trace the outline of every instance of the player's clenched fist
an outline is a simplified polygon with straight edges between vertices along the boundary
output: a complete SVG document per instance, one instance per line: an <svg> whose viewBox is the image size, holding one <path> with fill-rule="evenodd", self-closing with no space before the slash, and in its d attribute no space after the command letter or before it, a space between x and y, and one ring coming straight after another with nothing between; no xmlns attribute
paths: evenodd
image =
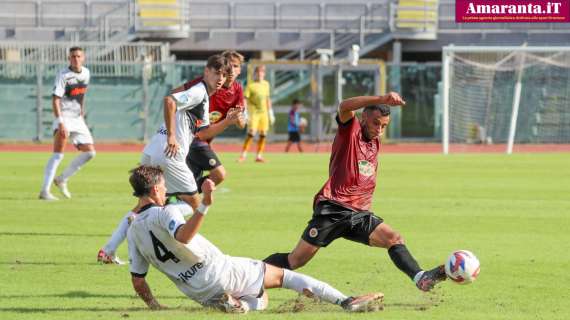
<svg viewBox="0 0 570 320"><path fill-rule="evenodd" d="M381 100L382 100L381 104L384 104L392 106L403 106L406 104L405 102L399 94L395 92L390 92L384 96L380 96Z"/></svg>

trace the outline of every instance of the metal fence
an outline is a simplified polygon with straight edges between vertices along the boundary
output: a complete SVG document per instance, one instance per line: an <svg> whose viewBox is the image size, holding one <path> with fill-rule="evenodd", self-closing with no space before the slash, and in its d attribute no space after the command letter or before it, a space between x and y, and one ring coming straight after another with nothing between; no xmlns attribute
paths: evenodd
<svg viewBox="0 0 570 320"><path fill-rule="evenodd" d="M161 63L100 63L86 66L91 70L106 69L104 73L93 72L86 99L86 120L97 140L122 141L136 141L148 139L163 121L162 99L173 88L201 74L205 62L165 62ZM304 105L301 111L309 121L308 138L314 140L326 140L331 138L335 131L334 113L339 100L352 96L377 94L393 88L386 76L394 66L390 65L385 66L379 61L362 64L358 67L340 66L319 66L314 62L293 64L285 64L279 61L267 64L267 77L271 84L277 120L270 137L275 140L285 139L287 131L287 115L293 98L301 99ZM58 70L67 64L59 63L5 62L0 62L0 141L12 141L51 140L53 115L51 108L51 97L54 78ZM393 125L402 125L402 137L408 137L433 139L437 120L434 100L440 75L440 65L407 64L399 66L402 92L408 103L402 113L402 120ZM223 133L223 137L241 137L245 132L234 127ZM241 79L245 82L248 66L244 66ZM121 74L120 70L127 70L129 75ZM268 62L252 62L249 71L254 64Z"/></svg>

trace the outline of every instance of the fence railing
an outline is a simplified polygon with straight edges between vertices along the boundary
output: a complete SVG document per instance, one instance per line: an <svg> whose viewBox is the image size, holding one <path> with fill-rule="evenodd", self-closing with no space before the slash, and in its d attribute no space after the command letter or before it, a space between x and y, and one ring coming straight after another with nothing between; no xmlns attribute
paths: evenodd
<svg viewBox="0 0 570 320"><path fill-rule="evenodd" d="M126 62L139 62L146 58L150 62L163 62L171 60L169 47L168 43L150 42L105 43L101 42L34 42L6 41L0 43L0 60L11 62L31 62L35 61L59 63L65 63L68 61L69 49L74 46L80 46L84 50L87 63Z"/></svg>
<svg viewBox="0 0 570 320"><path fill-rule="evenodd" d="M87 113L87 122L97 140L145 140L153 134L163 120L162 101L171 89L202 74L204 61L196 62L174 62L152 63L133 62L111 63L100 62L85 65L91 70L92 76L86 97ZM313 62L298 66L281 64L277 61L267 65L267 77L274 89L278 84L274 82L279 73L290 73L309 78L311 82L290 92L288 96L274 103L277 121L270 135L271 139L285 139L287 131L287 115L292 99L297 98L303 101L302 115L310 120L307 130L307 139L317 140L330 139L335 131L334 113L340 100L351 96L376 94L391 88L385 83L385 75L390 73L390 66L381 74L379 64L366 66L346 67L329 66L320 68ZM51 108L51 98L54 78L58 70L65 67L67 63L17 62L0 61L0 141L17 140L50 140L52 135L51 126L54 117ZM433 96L437 93L440 65L401 65L400 72L403 91L407 104L404 114L404 134L433 138L434 108ZM223 137L241 137L245 131L232 127L223 133Z"/></svg>

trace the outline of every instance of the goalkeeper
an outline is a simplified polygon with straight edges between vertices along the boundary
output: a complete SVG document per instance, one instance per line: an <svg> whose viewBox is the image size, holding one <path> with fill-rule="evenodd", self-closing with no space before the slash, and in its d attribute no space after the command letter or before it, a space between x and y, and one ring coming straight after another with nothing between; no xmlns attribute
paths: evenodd
<svg viewBox="0 0 570 320"><path fill-rule="evenodd" d="M273 124L275 120L270 97L270 87L269 82L264 79L266 71L264 64L255 68L253 81L247 84L244 94L247 102L248 124L248 132L243 146L241 155L237 162L242 162L246 160L247 153L250 145L257 132L259 132L259 138L257 146L257 151L256 162L265 162L263 155L263 151L265 146L267 133L269 128L269 123Z"/></svg>

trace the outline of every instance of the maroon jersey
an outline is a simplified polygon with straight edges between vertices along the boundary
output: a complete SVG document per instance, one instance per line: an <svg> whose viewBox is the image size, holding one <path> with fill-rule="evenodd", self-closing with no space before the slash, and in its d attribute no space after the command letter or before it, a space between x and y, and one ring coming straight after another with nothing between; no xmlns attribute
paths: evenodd
<svg viewBox="0 0 570 320"><path fill-rule="evenodd" d="M209 109L210 115L209 113L210 124L213 124L226 118L227 112L232 108L238 107L243 108L243 90L241 84L236 81L235 80L229 88L223 86L219 89L210 97ZM199 77L184 83L184 90L186 90L193 86L193 85L202 81L204 77ZM192 145L192 146L203 145L206 143L198 139L194 139Z"/></svg>
<svg viewBox="0 0 570 320"><path fill-rule="evenodd" d="M236 81L235 80L229 88L223 86L214 93L210 98L209 113L210 111L210 124L223 120L226 116L229 109L237 107L243 107L243 90L241 84ZM199 77L189 81L184 84L184 90L187 90L195 84L203 80L203 77Z"/></svg>
<svg viewBox="0 0 570 320"><path fill-rule="evenodd" d="M378 164L377 156L379 152L380 144L380 139L367 140L364 136L358 118L354 117L344 124L341 124L337 115L338 130L333 143L329 165L329 178L319 192L315 195L314 202L314 206L321 201L330 201L338 204L344 207L357 211L368 211L370 208L376 184L376 175Z"/></svg>

